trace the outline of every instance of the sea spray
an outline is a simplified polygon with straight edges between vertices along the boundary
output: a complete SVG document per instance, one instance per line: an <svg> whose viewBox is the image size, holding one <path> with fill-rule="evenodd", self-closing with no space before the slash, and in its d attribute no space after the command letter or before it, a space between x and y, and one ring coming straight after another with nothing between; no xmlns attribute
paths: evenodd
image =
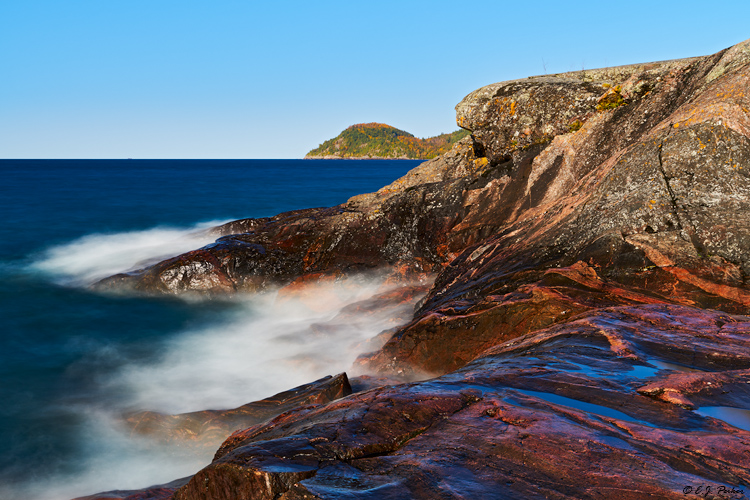
<svg viewBox="0 0 750 500"><path fill-rule="evenodd" d="M244 295L223 299L186 298L192 308L219 306L211 321L185 327L160 343L145 342L159 351L142 358L120 357L116 345L89 346L88 362L78 363L84 367L116 359L119 367L96 377L89 397L66 402L66 411L77 416L86 430L82 436L77 460L66 473L38 479L22 492L23 496L48 500L61 500L114 488L123 490L143 488L193 474L211 461L212 452L187 451L176 444L168 446L134 434L122 417L129 412L148 410L172 414L207 409L223 409L237 407L328 375L346 371L361 352L374 347L367 343L381 332L409 319L418 295L408 294L400 299L377 299L393 292L394 285L386 285L383 277L373 274L285 288L260 295ZM98 278L99 266L73 268L61 265L63 271L56 274L77 283ZM75 243L83 254L95 253L97 247L119 240L113 236L98 236ZM130 267L132 260L123 259L121 265ZM45 262L48 266L54 260L48 255ZM151 238L137 238L147 243Z"/></svg>
<svg viewBox="0 0 750 500"><path fill-rule="evenodd" d="M89 234L68 243L52 247L42 252L34 262L29 266L30 270L46 273L61 283L76 285L85 285L114 274L140 268L159 261L203 246L215 241L216 235L205 229L216 226L226 221L209 221L187 228L160 227L144 230L110 234Z"/></svg>
<svg viewBox="0 0 750 500"><path fill-rule="evenodd" d="M183 332L168 342L159 361L155 363L129 365L114 375L108 384L111 391L130 393L129 409L145 409L173 413L238 406L325 376L349 369L366 341L394 325L395 318L405 320L413 307L413 301L393 304L379 310L347 313L347 306L388 291L380 279L359 277L334 283L306 286L305 297L282 295L278 292L232 299L234 307L213 325Z"/></svg>
<svg viewBox="0 0 750 500"><path fill-rule="evenodd" d="M3 333L0 337L0 438L0 499L66 499L98 491L162 481L149 475L160 471L170 481L179 476L179 471L167 472L168 460L149 466L146 456L161 457L149 442L130 441L128 453L114 436L127 437L115 417L144 397L125 375L136 366L148 369L170 358L168 347L179 344L180 337L230 324L253 306L229 301L188 301L172 297L96 293L86 286L92 281L211 243L215 235L181 246L146 249L149 238L156 235L157 243L169 244L208 225L196 221L265 217L296 209L338 205L354 195L375 191L418 165L420 161L393 160L0 160L0 212L5 216L0 227L0 315L3 319ZM107 481L119 466L123 480ZM144 461L124 460L139 455ZM121 243L132 247L122 253Z"/></svg>

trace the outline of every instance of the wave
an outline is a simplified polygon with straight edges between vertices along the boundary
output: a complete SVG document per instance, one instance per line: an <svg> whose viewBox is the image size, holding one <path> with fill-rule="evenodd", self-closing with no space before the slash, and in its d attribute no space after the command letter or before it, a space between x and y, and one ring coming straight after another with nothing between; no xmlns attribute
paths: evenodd
<svg viewBox="0 0 750 500"><path fill-rule="evenodd" d="M99 389L100 394L117 394L115 406L104 407L97 402L71 404L70 410L86 420L85 452L79 458L75 474L38 481L21 496L43 500L63 500L100 491L137 489L191 475L210 463L212 452L207 455L186 454L180 446L157 445L146 438L133 436L122 424L122 415L132 411L149 410L172 414L199 410L235 408L325 376L348 370L361 352L372 348L368 342L381 332L403 322L413 309L413 301L385 302L386 307L373 307L378 296L391 290L379 278L358 278L308 286L301 291L291 292L284 289L269 294L238 297L211 324L185 329L160 346L163 354L154 361L132 362L109 375Z"/></svg>
<svg viewBox="0 0 750 500"><path fill-rule="evenodd" d="M205 230L227 221L210 221L187 228L158 227L145 230L105 234L90 234L70 242L52 247L34 257L28 269L50 275L58 282L71 285L87 285L111 275L144 267L169 257L199 248L215 241L217 235Z"/></svg>
<svg viewBox="0 0 750 500"><path fill-rule="evenodd" d="M348 370L363 348L363 344L384 330L393 327L395 319L403 317L413 308L410 303L394 304L376 311L349 313L347 306L370 298L385 290L380 281L359 279L330 284L318 284L307 288L303 297L291 297L281 293L250 296L238 299L235 308L216 324L195 330L187 330L169 342L160 361L152 364L128 366L110 381L112 392L131 394L130 407L172 413L234 407L269 396L327 375Z"/></svg>

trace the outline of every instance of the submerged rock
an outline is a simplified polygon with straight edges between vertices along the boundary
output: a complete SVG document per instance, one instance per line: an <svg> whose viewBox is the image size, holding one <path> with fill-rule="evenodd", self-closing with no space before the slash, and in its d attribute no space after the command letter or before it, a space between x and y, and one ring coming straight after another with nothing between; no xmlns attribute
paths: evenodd
<svg viewBox="0 0 750 500"><path fill-rule="evenodd" d="M361 392L315 407L301 406L232 434L219 448L214 461L173 494L175 499L512 498L691 498L711 486L713 494L742 499L750 481L750 268L750 40L712 56L531 78L491 85L470 94L457 107L457 122L472 133L445 155L425 163L378 192L358 196L337 207L290 212L272 218L237 221L216 229L217 243L136 272L103 280L98 286L171 293L233 293L286 285L297 291L306 283L378 269L394 282L434 276L436 281L406 324L388 332L353 368L363 376L355 386Z"/></svg>
<svg viewBox="0 0 750 500"><path fill-rule="evenodd" d="M284 412L302 406L323 404L350 395L352 391L346 373L333 376L329 376L256 402L249 403L237 408L226 410L208 410L172 415L149 411L135 413L127 416L125 423L133 434L151 438L165 444L178 444L185 447L214 450L235 430L244 428L263 422Z"/></svg>
<svg viewBox="0 0 750 500"><path fill-rule="evenodd" d="M171 499L176 491L187 483L190 477L173 481L166 484L153 486L140 490L116 490L89 496L77 498L73 500L166 500Z"/></svg>

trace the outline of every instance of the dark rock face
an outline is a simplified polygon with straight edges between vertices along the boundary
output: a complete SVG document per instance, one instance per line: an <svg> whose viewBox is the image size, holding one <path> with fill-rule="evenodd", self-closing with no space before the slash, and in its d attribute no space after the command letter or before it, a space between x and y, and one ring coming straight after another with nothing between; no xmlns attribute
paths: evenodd
<svg viewBox="0 0 750 500"><path fill-rule="evenodd" d="M437 248L455 219L456 204L444 203L440 197L443 193L438 187L427 185L382 202L382 207L370 213L344 206L325 209L315 209L286 213L270 219L251 219L235 222L216 228L217 234L232 233L221 237L213 244L163 262L142 271L108 278L96 285L100 288L130 287L140 291L173 293L196 292L224 294L240 291L262 291L274 286L286 285L303 276L349 276L396 265L403 266L394 274L410 280L436 269L442 259ZM428 203L423 209L412 211L410 207L421 206Z"/></svg>
<svg viewBox="0 0 750 500"><path fill-rule="evenodd" d="M321 406L301 406L235 433L222 444L213 461L174 494L174 499L513 498L690 498L702 484L720 498L743 498L750 486L750 268L750 40L712 56L573 73L493 84L469 95L457 107L457 122L472 133L446 154L428 162L378 192L354 197L344 206L287 213L269 219L237 221L217 229L217 243L132 274L108 278L99 287L126 286L145 291L223 293L286 286L294 290L311 281L377 269L396 282L434 274L436 281L406 324L391 331L385 344L358 360L355 370L371 375L357 380L356 393Z"/></svg>

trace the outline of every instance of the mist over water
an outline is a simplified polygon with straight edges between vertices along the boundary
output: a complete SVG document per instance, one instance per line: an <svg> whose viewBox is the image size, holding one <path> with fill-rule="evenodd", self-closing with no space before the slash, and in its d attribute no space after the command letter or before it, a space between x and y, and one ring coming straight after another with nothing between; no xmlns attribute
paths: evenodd
<svg viewBox="0 0 750 500"><path fill-rule="evenodd" d="M302 297L282 292L220 301L94 293L86 285L109 275L130 270L213 242L202 229L230 219L269 215L296 208L337 205L355 194L376 190L414 167L417 162L233 161L154 161L150 162L94 161L0 161L0 171L6 181L0 188L0 210L6 221L0 228L0 311L4 328L0 334L0 428L0 499L62 500L114 489L137 489L191 475L211 461L211 456L199 456L134 436L122 425L122 415L129 411L154 410L169 413L235 407L347 369L363 348L361 343L393 325L393 318L406 312L397 308L375 316L350 313L346 305L385 291L377 277L361 277L349 283L330 284ZM215 183L203 182L210 168L211 176L228 180Z"/></svg>
<svg viewBox="0 0 750 500"><path fill-rule="evenodd" d="M310 293L329 298L325 306L317 302L312 306L304 300L284 298L278 300L277 294L244 297L234 301L234 307L213 324L202 328L183 332L165 345L163 356L155 363L128 365L111 380L111 389L132 394L130 403L133 408L146 408L166 413L179 413L207 409L221 409L240 406L322 377L346 371L361 352L361 344L391 326L391 318L404 312L402 306L381 311L376 315L366 314L339 316L346 305L369 298L385 290L379 282L359 280L357 288L347 284L317 285Z"/></svg>
<svg viewBox="0 0 750 500"><path fill-rule="evenodd" d="M44 272L66 284L84 286L111 275L141 268L170 257L199 248L215 241L216 237L208 234L205 229L219 225L226 221L212 221L199 224L191 228L154 228L145 230L111 234L90 234L68 243L52 247L43 252L29 267L33 270Z"/></svg>
<svg viewBox="0 0 750 500"><path fill-rule="evenodd" d="M387 291L380 279L361 276L350 281L318 285L301 297L287 296L271 293L245 296L225 300L210 322L181 330L162 343L153 345L158 351L146 359L120 358L118 368L99 377L91 393L72 401L61 401L62 408L83 421L87 434L75 472L41 479L22 493L41 499L63 499L109 489L135 489L166 482L192 474L210 462L212 453L202 454L185 453L178 445L171 448L134 435L122 423L122 415L129 411L150 410L173 414L199 410L235 408L328 375L346 371L361 352L361 344L392 325L392 318L404 313L402 305L373 314L346 314L341 311L348 305ZM131 234L85 237L72 243L51 249L34 268L47 270L54 276L67 276L74 282L83 284L100 277L102 272L119 272L109 267L115 259L102 266L97 259L88 259L103 248L118 256L123 266L131 266L132 258L148 257L150 252L160 252L185 234L173 231L152 230ZM90 356L118 362L117 345L100 345L91 349ZM115 248L120 240L126 243L128 252L119 252ZM79 256L81 263L68 256L72 253Z"/></svg>
<svg viewBox="0 0 750 500"><path fill-rule="evenodd" d="M404 313L403 305L371 315L341 312L348 305L387 291L377 279L361 277L356 284L346 283L319 286L310 292L318 299L313 302L298 298L281 297L276 293L228 300L212 321L193 328L185 328L157 346L159 351L144 361L137 358L121 359L117 370L102 374L88 393L76 399L60 402L60 410L79 419L87 431L74 470L49 477L42 477L12 493L20 498L63 499L113 489L137 489L191 475L210 462L213 453L186 452L177 445L170 447L133 434L122 424L122 416L130 411L150 410L173 414L199 410L233 408L347 369L361 351L362 343L393 325L392 318ZM91 356L111 360L117 358L117 350L109 344L91 350Z"/></svg>

